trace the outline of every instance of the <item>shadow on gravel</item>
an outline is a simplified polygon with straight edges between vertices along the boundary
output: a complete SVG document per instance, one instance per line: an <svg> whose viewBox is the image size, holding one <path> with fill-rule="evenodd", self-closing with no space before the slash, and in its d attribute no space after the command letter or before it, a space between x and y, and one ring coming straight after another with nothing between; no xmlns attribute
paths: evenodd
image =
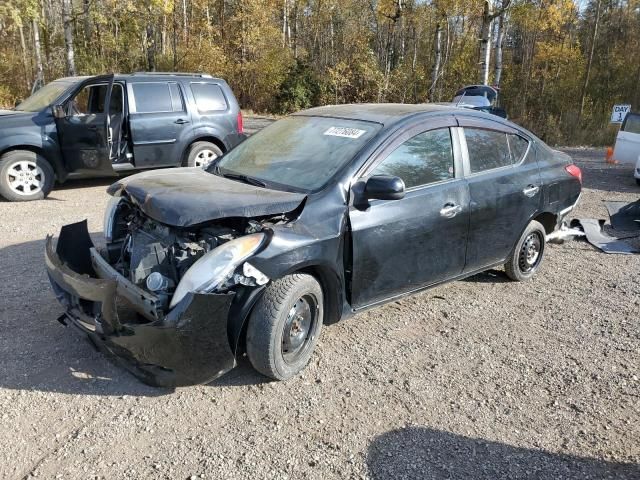
<svg viewBox="0 0 640 480"><path fill-rule="evenodd" d="M640 464L614 463L600 460L518 447L476 438L470 438L446 432L420 427L411 427L386 433L375 438L368 450L367 463L371 477L378 480L395 478L414 479L470 479L479 480L520 479L578 479L583 480L640 479Z"/></svg>
<svg viewBox="0 0 640 480"><path fill-rule="evenodd" d="M507 283L511 281L503 271L491 269L461 280L461 281L465 282L478 283L489 283L493 284L498 283Z"/></svg>
<svg viewBox="0 0 640 480"><path fill-rule="evenodd" d="M83 395L116 396L159 396L169 394L174 390L151 387L142 383L124 369L112 363L109 358L96 350L86 336L72 327L65 327L55 320L64 312L53 295L44 267L44 240L8 246L0 249L0 324L2 331L0 338L0 389L27 390ZM240 359L238 367L210 384L211 387L253 385L269 381L253 370L246 359ZM98 235L92 235L96 244Z"/></svg>

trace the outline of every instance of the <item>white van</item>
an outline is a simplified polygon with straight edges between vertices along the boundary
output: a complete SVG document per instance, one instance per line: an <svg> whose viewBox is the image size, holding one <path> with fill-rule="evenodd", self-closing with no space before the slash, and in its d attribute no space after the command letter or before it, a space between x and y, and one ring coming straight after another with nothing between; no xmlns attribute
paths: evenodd
<svg viewBox="0 0 640 480"><path fill-rule="evenodd" d="M624 164L635 165L634 176L639 186L640 184L640 113L633 113L629 112L626 116L621 128L618 133L614 149L613 158L620 163Z"/></svg>

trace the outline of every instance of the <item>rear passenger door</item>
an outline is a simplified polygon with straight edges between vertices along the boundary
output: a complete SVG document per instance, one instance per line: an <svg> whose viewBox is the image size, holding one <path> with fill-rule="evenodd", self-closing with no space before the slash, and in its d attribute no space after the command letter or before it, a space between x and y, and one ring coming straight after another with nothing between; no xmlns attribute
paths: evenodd
<svg viewBox="0 0 640 480"><path fill-rule="evenodd" d="M190 117L185 108L184 95L178 82L160 81L147 82L135 81L128 84L129 110L129 119L135 168L145 168L181 165L182 155L188 144Z"/></svg>
<svg viewBox="0 0 640 480"><path fill-rule="evenodd" d="M465 174L469 186L470 204L470 224L466 260L465 273L502 262L507 258L529 221L540 208L542 199L540 175L533 148L530 147L530 141L508 126L483 119L458 117L462 130L461 135Z"/></svg>

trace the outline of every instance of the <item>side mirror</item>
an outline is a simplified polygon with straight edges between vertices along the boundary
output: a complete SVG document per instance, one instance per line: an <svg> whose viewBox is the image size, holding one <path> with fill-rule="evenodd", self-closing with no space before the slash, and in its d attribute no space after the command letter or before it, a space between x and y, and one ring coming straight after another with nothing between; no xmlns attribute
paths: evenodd
<svg viewBox="0 0 640 480"><path fill-rule="evenodd" d="M64 118L67 116L65 111L62 105L55 105L52 107L52 111L54 118Z"/></svg>
<svg viewBox="0 0 640 480"><path fill-rule="evenodd" d="M396 176L382 175L376 175L369 178L366 183L364 190L364 193L367 199L392 200L398 200L404 198L405 194L405 185L402 179Z"/></svg>

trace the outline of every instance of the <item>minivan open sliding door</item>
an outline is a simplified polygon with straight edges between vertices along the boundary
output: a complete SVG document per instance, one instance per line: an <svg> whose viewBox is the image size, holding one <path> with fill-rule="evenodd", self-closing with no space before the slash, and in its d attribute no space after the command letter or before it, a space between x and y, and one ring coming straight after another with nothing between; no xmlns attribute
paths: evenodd
<svg viewBox="0 0 640 480"><path fill-rule="evenodd" d="M67 172L76 172L89 171L93 174L115 175L112 166L111 158L112 137L109 112L114 79L114 75L110 74L91 78L81 82L68 99L66 99L56 115L56 127Z"/></svg>

